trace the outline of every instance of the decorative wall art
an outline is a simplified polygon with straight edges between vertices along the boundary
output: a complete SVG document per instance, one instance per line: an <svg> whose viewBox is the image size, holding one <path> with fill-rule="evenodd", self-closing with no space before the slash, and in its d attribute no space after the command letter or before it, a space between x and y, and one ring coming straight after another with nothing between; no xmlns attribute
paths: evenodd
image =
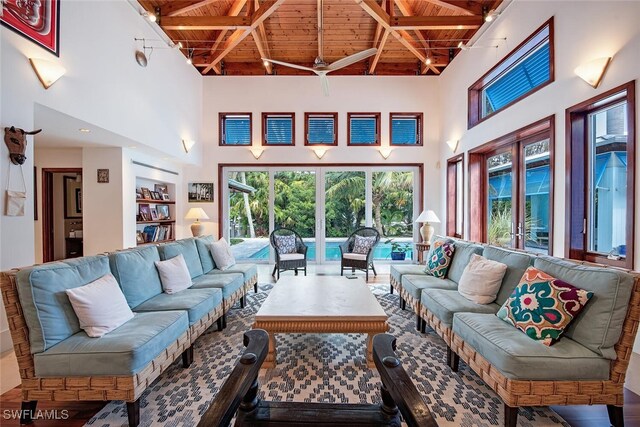
<svg viewBox="0 0 640 427"><path fill-rule="evenodd" d="M2 0L2 14L0 14L0 22L6 27L39 45L59 57L59 22L60 0L42 0L36 1L14 0Z"/></svg>
<svg viewBox="0 0 640 427"><path fill-rule="evenodd" d="M211 203L214 202L214 183L188 183L188 202L192 203L201 202Z"/></svg>

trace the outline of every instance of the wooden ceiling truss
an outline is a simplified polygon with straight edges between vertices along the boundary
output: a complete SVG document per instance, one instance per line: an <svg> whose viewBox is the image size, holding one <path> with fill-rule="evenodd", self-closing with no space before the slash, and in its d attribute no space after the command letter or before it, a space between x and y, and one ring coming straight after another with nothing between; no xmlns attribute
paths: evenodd
<svg viewBox="0 0 640 427"><path fill-rule="evenodd" d="M459 50L458 43L468 41L483 23L485 14L499 5L502 0L335 0L139 0L141 6L151 14L159 11L158 24L175 43L181 43L183 53L193 52L193 64L204 74L262 75L267 74L312 74L301 70L278 67L260 58L265 58L311 66L317 57L329 63L360 51L373 47L379 49L375 56L334 73L347 75L370 74L391 75L440 74Z"/></svg>

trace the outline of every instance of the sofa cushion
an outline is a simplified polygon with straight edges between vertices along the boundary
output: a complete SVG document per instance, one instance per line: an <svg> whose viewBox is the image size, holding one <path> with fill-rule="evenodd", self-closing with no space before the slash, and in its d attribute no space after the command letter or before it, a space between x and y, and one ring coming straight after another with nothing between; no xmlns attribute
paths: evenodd
<svg viewBox="0 0 640 427"><path fill-rule="evenodd" d="M164 244L158 246L161 260L168 260L182 254L192 279L198 277L204 273L197 247L194 238L187 238Z"/></svg>
<svg viewBox="0 0 640 427"><path fill-rule="evenodd" d="M482 255L483 248L482 246L464 241L458 240L454 240L455 252L451 261L447 277L458 284L465 268L469 262L472 255L475 254Z"/></svg>
<svg viewBox="0 0 640 427"><path fill-rule="evenodd" d="M479 353L506 377L518 380L604 380L609 379L610 361L573 340L564 338L551 347L540 345L521 332L501 320L493 314L463 313L455 313L453 323L453 332Z"/></svg>
<svg viewBox="0 0 640 427"><path fill-rule="evenodd" d="M79 321L80 327L91 337L100 337L124 324L134 316L115 278L110 273L84 286L65 290Z"/></svg>
<svg viewBox="0 0 640 427"><path fill-rule="evenodd" d="M29 332L30 347L31 353L39 353L80 331L79 321L65 292L68 289L79 287L94 281L109 273L109 259L105 256L89 256L75 259L72 264L57 262L30 267L19 271L16 278L19 298Z"/></svg>
<svg viewBox="0 0 640 427"><path fill-rule="evenodd" d="M482 256L490 260L496 261L507 265L507 270L502 281L502 284L495 301L498 304L503 304L511 294L519 282L525 271L533 262L534 256L528 254L507 250L492 246L486 246L483 251Z"/></svg>
<svg viewBox="0 0 640 427"><path fill-rule="evenodd" d="M208 273L209 275L230 274L234 274L241 273L243 276L245 284L246 283L258 275L257 265L255 264L237 263L223 271L216 268Z"/></svg>
<svg viewBox="0 0 640 427"><path fill-rule="evenodd" d="M301 260L305 259L305 254L297 253L289 253L287 254L283 254L279 255L280 260L282 261Z"/></svg>
<svg viewBox="0 0 640 427"><path fill-rule="evenodd" d="M402 278L402 288L406 290L412 297L420 302L422 289L446 289L457 290L457 284L449 279L442 279L427 275L404 275Z"/></svg>
<svg viewBox="0 0 640 427"><path fill-rule="evenodd" d="M343 256L344 259L357 260L361 261L365 261L367 260L367 256L366 254L354 253L344 253Z"/></svg>
<svg viewBox="0 0 640 427"><path fill-rule="evenodd" d="M478 254L473 254L467 267L465 268L458 284L458 291L466 298L478 304L489 304L495 300L507 268L505 264L493 260L489 260Z"/></svg>
<svg viewBox="0 0 640 427"><path fill-rule="evenodd" d="M594 293L576 287L561 280L557 279L534 267L528 267L519 284L510 297L501 307L497 314L499 318L512 325L526 334L531 338L549 346L555 343L561 336L572 320L578 317Z"/></svg>
<svg viewBox="0 0 640 427"><path fill-rule="evenodd" d="M445 243L430 252L430 256L427 262L427 266L425 269L426 274L439 278L445 278L449 269L455 248L453 244Z"/></svg>
<svg viewBox="0 0 640 427"><path fill-rule="evenodd" d="M452 327L454 313L463 312L494 314L499 310L500 306L494 303L486 304L476 304L465 297L455 290L433 289L423 289L421 295L421 304L441 321L448 328Z"/></svg>
<svg viewBox="0 0 640 427"><path fill-rule="evenodd" d="M367 255L372 247L375 245L377 238L376 236L365 236L355 235L354 240L353 253Z"/></svg>
<svg viewBox="0 0 640 427"><path fill-rule="evenodd" d="M219 240L212 243L208 245L209 249L211 253L217 268L224 271L235 265L236 261L230 246L224 238L220 238Z"/></svg>
<svg viewBox="0 0 640 427"><path fill-rule="evenodd" d="M156 245L150 245L138 248L121 251L109 254L109 260L112 273L118 282L130 307L133 308L145 301L163 292L162 286L155 262L160 260L159 252Z"/></svg>
<svg viewBox="0 0 640 427"><path fill-rule="evenodd" d="M274 235L275 244L277 252L281 255L286 254L292 254L297 252L296 243L296 235L292 234L288 235Z"/></svg>
<svg viewBox="0 0 640 427"><path fill-rule="evenodd" d="M222 298L225 300L229 299L233 293L242 288L245 282L242 274L237 273L233 274L210 274L204 275L195 279L191 289L195 290L198 289L210 289L208 288L219 289L222 291Z"/></svg>
<svg viewBox="0 0 640 427"><path fill-rule="evenodd" d="M166 311L183 310L187 311L189 319L189 325L193 324L199 320L209 312L222 303L222 292L218 289L187 289L175 294L161 294L154 297L137 306L134 310L136 312L147 312Z"/></svg>
<svg viewBox="0 0 640 427"><path fill-rule="evenodd" d="M572 262L546 256L540 256L535 259L534 263L535 267L557 278L586 290L593 291L594 295L579 317L575 319L566 331L565 335L606 358L614 360L616 356L614 346L620 337L634 282L633 277L629 274L615 269L600 267L578 265Z"/></svg>
<svg viewBox="0 0 640 427"><path fill-rule="evenodd" d="M424 270L424 265L408 264L392 264L390 267L390 275L397 283L401 283L402 276L406 274L417 275L425 275Z"/></svg>
<svg viewBox="0 0 640 427"><path fill-rule="evenodd" d="M155 264L159 274L164 292L168 294L172 294L177 293L188 288L192 285L192 280L189 271L182 254L180 254L172 258L162 261L156 261Z"/></svg>
<svg viewBox="0 0 640 427"><path fill-rule="evenodd" d="M217 267L209 250L208 245L214 242L214 239L212 235L205 236L200 236L195 238L196 245L200 259L204 275Z"/></svg>
<svg viewBox="0 0 640 427"><path fill-rule="evenodd" d="M73 376L130 375L140 371L152 360L173 343L188 330L188 317L185 311L137 313L134 318L99 339L91 338L83 331L77 333L44 352L34 355L36 377Z"/></svg>

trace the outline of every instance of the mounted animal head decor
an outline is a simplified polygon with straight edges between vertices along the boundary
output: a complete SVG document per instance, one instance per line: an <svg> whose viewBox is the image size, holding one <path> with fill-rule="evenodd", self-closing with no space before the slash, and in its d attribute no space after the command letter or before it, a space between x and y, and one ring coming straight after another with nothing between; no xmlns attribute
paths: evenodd
<svg viewBox="0 0 640 427"><path fill-rule="evenodd" d="M26 159L25 153L27 145L26 136L29 135L34 135L42 131L42 129L29 132L26 132L22 129L13 127L5 127L4 140L9 150L11 162L17 165L23 165Z"/></svg>

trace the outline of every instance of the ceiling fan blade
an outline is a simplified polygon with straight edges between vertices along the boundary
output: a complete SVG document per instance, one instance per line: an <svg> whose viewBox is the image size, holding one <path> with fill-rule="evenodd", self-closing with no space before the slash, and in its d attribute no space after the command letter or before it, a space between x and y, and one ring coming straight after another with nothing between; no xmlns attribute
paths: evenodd
<svg viewBox="0 0 640 427"><path fill-rule="evenodd" d="M316 70L310 67L289 63L271 59L266 58L262 58L263 61L267 61L276 64L288 67L302 70L316 73Z"/></svg>
<svg viewBox="0 0 640 427"><path fill-rule="evenodd" d="M317 74L319 75L321 82L322 89L324 96L328 97L329 95L329 85L328 78L326 73L321 73Z"/></svg>
<svg viewBox="0 0 640 427"><path fill-rule="evenodd" d="M353 64L372 56L377 53L377 48L371 48L351 55L336 61L328 65L326 69L328 72L337 70Z"/></svg>

